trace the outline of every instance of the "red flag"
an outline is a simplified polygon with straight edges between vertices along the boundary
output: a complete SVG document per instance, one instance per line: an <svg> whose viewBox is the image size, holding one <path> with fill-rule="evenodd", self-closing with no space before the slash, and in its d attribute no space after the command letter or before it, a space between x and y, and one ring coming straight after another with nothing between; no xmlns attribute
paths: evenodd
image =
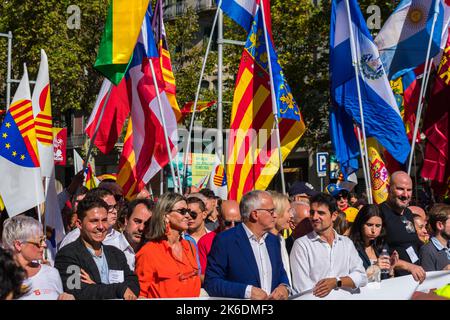
<svg viewBox="0 0 450 320"><path fill-rule="evenodd" d="M449 154L449 121L450 81L450 39L449 37L437 72L436 79L430 99L424 122L423 130L427 138L426 148L424 158L424 162L422 170L422 176L429 179L442 184L447 181L448 176L450 175Z"/></svg>
<svg viewBox="0 0 450 320"><path fill-rule="evenodd" d="M55 165L59 165L64 166L66 165L66 158L67 136L67 128L59 128L53 127L53 137L54 157L54 161Z"/></svg>
<svg viewBox="0 0 450 320"><path fill-rule="evenodd" d="M216 101L198 101L197 103L197 107L196 111L199 112L200 112L216 104ZM190 101L185 104L181 110L182 114L185 116L188 114L193 112L194 102L195 101Z"/></svg>
<svg viewBox="0 0 450 320"><path fill-rule="evenodd" d="M112 150L120 135L126 118L130 112L130 107L125 77L117 86L113 85L109 80L105 79L100 90L95 106L92 112L85 130L86 134L92 139L95 131L96 126L99 120L101 112L107 97L109 89L111 92L110 97L104 111L95 141L92 141L99 149L102 153L107 154Z"/></svg>

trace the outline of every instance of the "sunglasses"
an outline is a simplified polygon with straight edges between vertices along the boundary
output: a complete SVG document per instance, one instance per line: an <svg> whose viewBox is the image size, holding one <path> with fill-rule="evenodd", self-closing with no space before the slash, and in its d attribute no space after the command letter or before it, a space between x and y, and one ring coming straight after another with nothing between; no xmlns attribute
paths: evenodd
<svg viewBox="0 0 450 320"><path fill-rule="evenodd" d="M187 208L180 208L182 209L172 210L169 212L176 212L184 216L184 215L188 214L193 218L191 219L196 219L198 215L198 213Z"/></svg>
<svg viewBox="0 0 450 320"><path fill-rule="evenodd" d="M234 226L237 226L243 222L239 220L224 220L224 225L227 227L229 227L233 225L234 223Z"/></svg>

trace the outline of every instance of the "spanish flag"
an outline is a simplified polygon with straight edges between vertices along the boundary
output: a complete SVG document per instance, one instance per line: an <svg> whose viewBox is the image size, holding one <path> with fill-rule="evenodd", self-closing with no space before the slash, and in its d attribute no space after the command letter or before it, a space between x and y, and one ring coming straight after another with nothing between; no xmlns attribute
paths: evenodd
<svg viewBox="0 0 450 320"><path fill-rule="evenodd" d="M270 56L269 61L264 32L263 17L260 8L258 8L242 56L237 78L232 109L229 142L229 148L226 172L228 189L228 198L239 201L243 194L255 189L265 190L280 168L280 163L276 133L274 129L274 112L278 113L282 160L283 162L299 140L306 129L298 106L295 101L281 69L271 38L270 31L268 33ZM271 80L273 84L276 106L272 106L271 89ZM272 68L273 79L270 78L269 69L269 62Z"/></svg>
<svg viewBox="0 0 450 320"><path fill-rule="evenodd" d="M372 193L374 202L377 204L381 204L382 202L387 201L389 184L390 180L389 173L383 160L380 155L380 150L381 148L375 138L372 137L367 140L368 156L370 169Z"/></svg>
<svg viewBox="0 0 450 320"><path fill-rule="evenodd" d="M113 83L116 85L121 81L126 71L134 49L149 2L149 0L112 0L108 10L107 18L96 61L94 67Z"/></svg>

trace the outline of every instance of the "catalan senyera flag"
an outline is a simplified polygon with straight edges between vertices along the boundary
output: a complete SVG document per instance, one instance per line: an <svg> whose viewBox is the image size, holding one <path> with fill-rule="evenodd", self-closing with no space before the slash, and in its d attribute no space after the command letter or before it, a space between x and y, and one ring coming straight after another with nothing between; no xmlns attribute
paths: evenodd
<svg viewBox="0 0 450 320"><path fill-rule="evenodd" d="M176 86L175 79L172 68L170 53L168 47L163 19L163 7L162 0L157 0L154 13L152 20L152 27L155 34L155 39L157 42L157 48L159 55L159 59L162 73L165 84L165 92L175 114L178 123L182 117L180 109L176 99Z"/></svg>
<svg viewBox="0 0 450 320"><path fill-rule="evenodd" d="M197 105L196 112L200 112L216 104L216 101L197 101ZM192 113L193 113L194 101L190 101L185 104L181 110L182 114L185 115Z"/></svg>
<svg viewBox="0 0 450 320"><path fill-rule="evenodd" d="M117 179L117 183L122 187L124 196L127 200L131 200L137 195L144 185L144 184L141 180L140 184L137 180L136 169L136 162L135 153L133 147L133 127L131 118L129 118L125 139L124 141L122 153L119 160L118 172Z"/></svg>
<svg viewBox="0 0 450 320"><path fill-rule="evenodd" d="M53 152L53 141L52 116L50 94L49 72L47 55L43 49L41 49L41 59L40 66L32 96L32 102L33 112L35 119L35 126L39 156L40 160L42 176L50 178L54 169Z"/></svg>
<svg viewBox="0 0 450 320"><path fill-rule="evenodd" d="M116 85L121 81L126 71L132 55L141 27L149 2L149 0L111 0L108 10L107 17L100 45L94 67L113 83Z"/></svg>
<svg viewBox="0 0 450 320"><path fill-rule="evenodd" d="M298 106L294 100L288 84L285 80L269 33L269 38L270 62L268 58L264 33L264 20L259 6L244 48L238 73L234 95L231 119L227 166L226 170L228 190L228 198L239 201L244 193L256 189L263 190L267 188L272 179L280 168L280 164L276 134L274 130L274 112L278 112L282 159L284 160L295 146L306 129ZM272 80L274 85L276 106L272 105L270 82ZM274 78L270 80L269 69L269 63L271 63Z"/></svg>
<svg viewBox="0 0 450 320"><path fill-rule="evenodd" d="M28 75L26 66L24 66L24 74L20 82L11 104L5 116L0 131L0 176L2 180L0 184L0 193L10 217L17 215L40 204L44 201L44 195L38 151L37 142Z"/></svg>
<svg viewBox="0 0 450 320"><path fill-rule="evenodd" d="M371 183L373 199L376 204L379 204L387 200L388 195L388 191L390 178L389 173L381 156L381 152L380 151L382 147L379 145L375 138L372 137L367 139L367 143L369 163L371 179Z"/></svg>

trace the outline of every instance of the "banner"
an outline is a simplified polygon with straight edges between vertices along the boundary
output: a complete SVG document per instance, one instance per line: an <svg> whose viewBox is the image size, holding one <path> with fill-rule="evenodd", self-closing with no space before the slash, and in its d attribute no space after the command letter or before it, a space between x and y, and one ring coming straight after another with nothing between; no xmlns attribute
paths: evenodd
<svg viewBox="0 0 450 320"><path fill-rule="evenodd" d="M67 128L61 128L53 127L53 137L54 157L54 161L55 165L65 166L67 158L66 159L67 137Z"/></svg>

